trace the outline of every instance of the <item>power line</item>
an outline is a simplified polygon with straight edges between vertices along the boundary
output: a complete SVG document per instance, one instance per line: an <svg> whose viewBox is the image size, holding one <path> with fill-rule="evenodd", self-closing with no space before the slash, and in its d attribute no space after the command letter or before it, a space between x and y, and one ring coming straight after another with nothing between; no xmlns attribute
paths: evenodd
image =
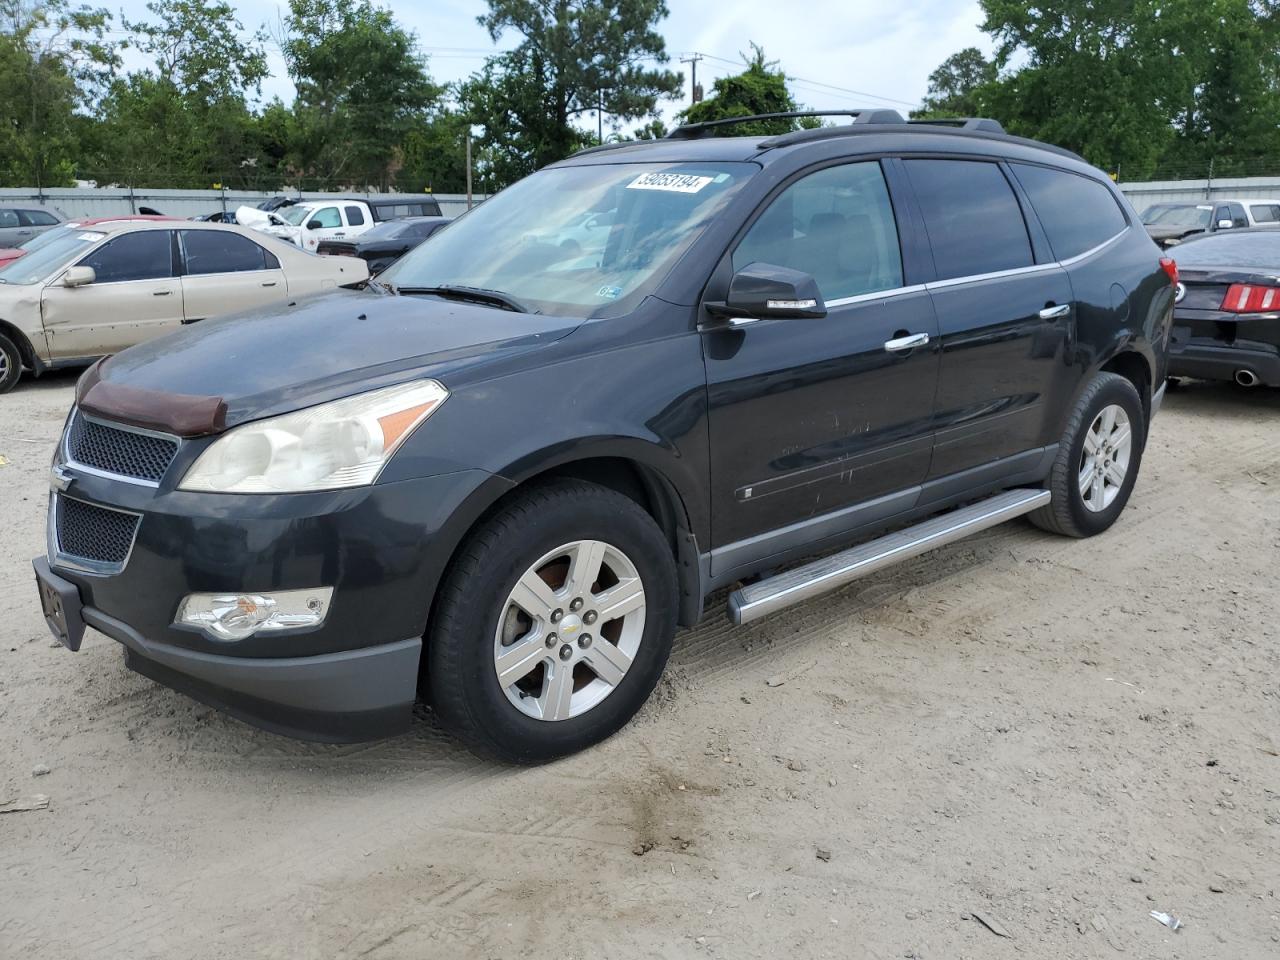
<svg viewBox="0 0 1280 960"><path fill-rule="evenodd" d="M909 107L916 107L919 103L880 95L796 76L788 74L786 79L792 83L803 84L821 89L817 92L833 91ZM696 54L707 59L739 68L743 67L743 62L704 53Z"/></svg>

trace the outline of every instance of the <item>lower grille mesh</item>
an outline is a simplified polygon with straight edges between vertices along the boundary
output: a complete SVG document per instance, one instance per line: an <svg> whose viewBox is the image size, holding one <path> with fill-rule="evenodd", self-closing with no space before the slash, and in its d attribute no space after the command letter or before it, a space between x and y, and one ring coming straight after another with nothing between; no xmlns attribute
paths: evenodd
<svg viewBox="0 0 1280 960"><path fill-rule="evenodd" d="M58 550L69 557L104 564L122 566L129 555L140 519L138 515L102 508L69 498L59 497L55 511Z"/></svg>

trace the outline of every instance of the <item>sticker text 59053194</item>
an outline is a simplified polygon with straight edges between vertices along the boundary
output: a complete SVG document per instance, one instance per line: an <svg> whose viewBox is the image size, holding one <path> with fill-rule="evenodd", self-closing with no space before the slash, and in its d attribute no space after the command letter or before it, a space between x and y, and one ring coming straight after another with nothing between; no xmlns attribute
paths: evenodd
<svg viewBox="0 0 1280 960"><path fill-rule="evenodd" d="M675 173L651 172L640 175L627 185L627 189L652 190L685 193L697 193L714 180L714 177Z"/></svg>

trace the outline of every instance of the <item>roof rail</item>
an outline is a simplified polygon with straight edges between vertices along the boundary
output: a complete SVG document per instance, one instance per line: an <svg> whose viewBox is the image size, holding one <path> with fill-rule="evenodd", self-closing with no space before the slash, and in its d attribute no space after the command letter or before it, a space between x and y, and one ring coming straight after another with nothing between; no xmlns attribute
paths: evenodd
<svg viewBox="0 0 1280 960"><path fill-rule="evenodd" d="M832 117L837 116L852 117L855 124L883 123L902 124L907 122L895 109L869 109L806 111L790 111L719 119L681 125L667 134L666 139L696 139L706 135L710 131L721 127L745 123L781 119L791 119L815 117Z"/></svg>
<svg viewBox="0 0 1280 960"><path fill-rule="evenodd" d="M1006 132L1000 122L991 118L969 117L967 118L926 118L910 119L906 122L911 124L949 126L965 130L1001 133Z"/></svg>

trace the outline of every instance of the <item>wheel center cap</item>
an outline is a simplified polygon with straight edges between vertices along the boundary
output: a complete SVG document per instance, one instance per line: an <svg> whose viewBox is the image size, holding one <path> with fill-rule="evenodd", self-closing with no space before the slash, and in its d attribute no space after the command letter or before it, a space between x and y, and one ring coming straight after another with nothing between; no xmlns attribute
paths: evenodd
<svg viewBox="0 0 1280 960"><path fill-rule="evenodd" d="M583 624L581 617L577 614L569 613L564 615L560 622L556 625L556 629L559 634L566 638L574 638L582 630Z"/></svg>

